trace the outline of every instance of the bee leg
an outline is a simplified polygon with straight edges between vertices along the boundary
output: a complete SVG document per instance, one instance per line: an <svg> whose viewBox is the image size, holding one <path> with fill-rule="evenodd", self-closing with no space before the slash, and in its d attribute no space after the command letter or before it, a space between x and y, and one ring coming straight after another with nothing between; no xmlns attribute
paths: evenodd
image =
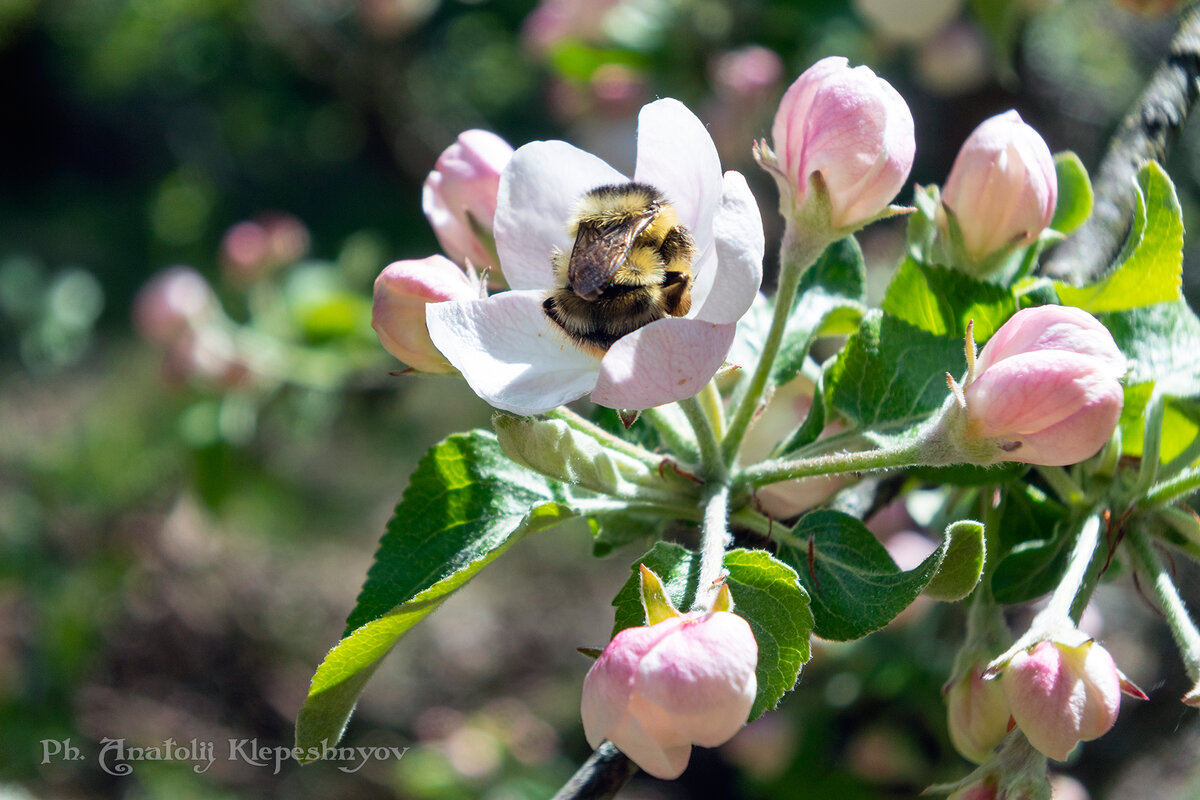
<svg viewBox="0 0 1200 800"><path fill-rule="evenodd" d="M667 315L678 317L686 315L691 307L690 285L691 281L690 275L682 272L668 271L662 284L662 295Z"/></svg>

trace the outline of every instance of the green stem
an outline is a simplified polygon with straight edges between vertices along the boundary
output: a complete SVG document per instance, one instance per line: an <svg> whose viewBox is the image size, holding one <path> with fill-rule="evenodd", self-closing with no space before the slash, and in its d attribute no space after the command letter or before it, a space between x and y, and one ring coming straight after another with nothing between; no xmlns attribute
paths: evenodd
<svg viewBox="0 0 1200 800"><path fill-rule="evenodd" d="M726 421L722 400L714 380L710 380L701 391L698 396L703 408L711 423L718 441L724 437Z"/></svg>
<svg viewBox="0 0 1200 800"><path fill-rule="evenodd" d="M669 450L682 460L694 463L699 459L700 455L697 441L686 436L678 414L671 414L672 405L666 405L661 407L645 409L641 415L651 423Z"/></svg>
<svg viewBox="0 0 1200 800"><path fill-rule="evenodd" d="M650 452L607 431L564 406L549 411L545 416L563 421L570 427L593 438L610 449L621 453L635 459L648 466L655 468L660 464L662 457Z"/></svg>
<svg viewBox="0 0 1200 800"><path fill-rule="evenodd" d="M687 417L692 427L699 445L704 478L726 484L727 471L721 455L720 446L707 415L695 396L678 401L678 404Z"/></svg>
<svg viewBox="0 0 1200 800"><path fill-rule="evenodd" d="M1200 681L1200 632L1189 615L1186 607L1169 573L1164 566L1147 534L1138 524L1129 528L1126 540L1133 554L1136 567L1141 574L1152 581L1167 621L1185 664L1189 677L1194 681Z"/></svg>
<svg viewBox="0 0 1200 800"><path fill-rule="evenodd" d="M737 488L747 485L759 486L792 479L821 475L851 472L861 472L913 466L923 463L924 449L920 440L895 448L886 448L868 451L837 453L805 459L788 460L784 459L762 462L743 471L737 481Z"/></svg>
<svg viewBox="0 0 1200 800"><path fill-rule="evenodd" d="M1084 493L1068 472L1061 467L1053 466L1038 466L1036 469L1066 505L1071 506L1079 504L1084 498Z"/></svg>
<svg viewBox="0 0 1200 800"><path fill-rule="evenodd" d="M1091 574L1099 571L1093 567L1093 560L1097 561L1097 567L1102 565L1101 559L1094 559L1100 539L1101 522L1098 515L1092 514L1085 520L1074 543L1069 557L1067 569L1055 589L1047 606L1038 616L1050 619L1056 617L1069 617L1076 621L1087 601L1095 584L1094 580L1087 580Z"/></svg>
<svg viewBox="0 0 1200 800"><path fill-rule="evenodd" d="M1183 472L1154 486L1137 503L1138 509L1146 509L1169 503L1200 488L1200 468L1195 468Z"/></svg>
<svg viewBox="0 0 1200 800"><path fill-rule="evenodd" d="M726 464L732 464L742 440L760 404L783 337L801 279L806 270L813 265L829 243L798 242L790 226L781 249L781 265L773 318L766 340L747 389L730 422L722 443L722 453Z"/></svg>
<svg viewBox="0 0 1200 800"><path fill-rule="evenodd" d="M731 538L728 528L730 491L727 483L719 482L712 485L706 493L702 526L702 543L699 582L692 611L707 611L711 609L719 588L720 580L724 574L723 559Z"/></svg>
<svg viewBox="0 0 1200 800"><path fill-rule="evenodd" d="M801 549L807 546L806 542L799 540L786 525L772 520L763 514L748 507L742 507L730 515L730 520L737 525L786 546Z"/></svg>

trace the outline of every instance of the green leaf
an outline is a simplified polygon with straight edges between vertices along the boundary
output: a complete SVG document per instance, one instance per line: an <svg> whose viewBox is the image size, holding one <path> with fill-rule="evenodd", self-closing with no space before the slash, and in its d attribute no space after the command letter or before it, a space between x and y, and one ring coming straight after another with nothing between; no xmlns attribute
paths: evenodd
<svg viewBox="0 0 1200 800"><path fill-rule="evenodd" d="M953 602L967 597L973 590L981 578L985 560L984 537L984 525L975 521L965 520L952 523L944 534L950 542L940 567L924 589L924 594L942 601Z"/></svg>
<svg viewBox="0 0 1200 800"><path fill-rule="evenodd" d="M1183 232L1182 214L1173 183L1157 162L1150 162L1139 171L1137 178L1136 209L1132 228L1121 265L1096 282L1084 287L1076 287L1064 282L1056 282L1057 293L1064 304L1079 307L1092 313L1123 311L1153 304L1175 301L1180 298L1182 264Z"/></svg>
<svg viewBox="0 0 1200 800"><path fill-rule="evenodd" d="M798 583L796 572L764 551L736 549L725 554L724 564L728 574L726 581L733 595L734 612L746 619L754 634L759 649L756 675L759 689L748 719L753 720L776 705L781 697L794 686L802 666L810 657L809 641L813 626L808 597ZM698 555L678 545L660 542L639 561L663 579L668 596L678 608L689 608L696 594L700 560ZM638 571L635 564L633 574L614 599L616 618L613 635L626 628L645 624L639 594Z"/></svg>
<svg viewBox="0 0 1200 800"><path fill-rule="evenodd" d="M999 512L999 520L994 537L996 551L999 559L991 576L992 594L998 602L1006 604L1026 602L1053 590L1066 565L1066 554L1058 530L1069 514L1067 508L1050 498L1038 488L1029 484L1015 483L1005 488Z"/></svg>
<svg viewBox="0 0 1200 800"><path fill-rule="evenodd" d="M1001 286L977 280L958 270L920 264L910 257L903 262L890 284L881 306L884 312L931 334L961 339L965 337L967 322L974 319L974 335L977 342L984 342L1018 309L1013 293Z"/></svg>
<svg viewBox="0 0 1200 800"><path fill-rule="evenodd" d="M588 517L588 525L593 537L593 555L599 558L607 557L615 550L636 541L657 536L662 530L664 523L663 519L644 517L621 513L613 513Z"/></svg>
<svg viewBox="0 0 1200 800"><path fill-rule="evenodd" d="M1110 330L1118 346L1127 357L1129 369L1125 381L1125 401L1120 422L1123 453L1140 457L1144 432L1144 411L1155 389L1169 398L1164 413L1161 458L1167 462L1183 451L1200 431L1193 398L1200 397L1200 363L1195 356L1200 350L1200 321L1186 303L1182 300L1100 315L1099 320Z"/></svg>
<svg viewBox="0 0 1200 800"><path fill-rule="evenodd" d="M816 623L815 633L822 638L839 641L858 639L886 625L932 585L939 596L961 596L976 565L981 569L984 549L983 526L976 523L956 523L948 527L940 546L916 568L907 572L901 571L883 546L857 518L833 510L818 510L805 515L793 530L793 539L809 542L806 549L781 544L778 557L796 569L802 585L808 590ZM934 580L951 551L953 556L947 577L934 585Z"/></svg>
<svg viewBox="0 0 1200 800"><path fill-rule="evenodd" d="M877 311L869 314L825 373L826 398L830 407L861 427L876 427L888 424L913 422L925 417L940 407L949 393L945 374L960 375L966 370L963 340L936 336L889 315Z"/></svg>
<svg viewBox="0 0 1200 800"><path fill-rule="evenodd" d="M339 740L361 691L383 657L404 634L524 534L552 526L571 516L561 487L507 459L492 434L476 431L452 436L431 449L421 461L388 526L341 642L327 655L314 676L308 697L297 718L296 742L301 748Z"/></svg>
<svg viewBox="0 0 1200 800"><path fill-rule="evenodd" d="M1050 227L1064 234L1074 231L1091 215L1094 203L1094 193L1087 170L1077 155L1070 151L1064 151L1054 155L1058 189L1057 203Z"/></svg>

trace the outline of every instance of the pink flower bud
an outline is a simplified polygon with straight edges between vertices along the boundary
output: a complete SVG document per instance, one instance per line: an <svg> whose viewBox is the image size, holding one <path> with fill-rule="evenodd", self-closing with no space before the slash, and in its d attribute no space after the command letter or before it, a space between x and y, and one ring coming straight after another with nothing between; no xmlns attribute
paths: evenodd
<svg viewBox="0 0 1200 800"><path fill-rule="evenodd" d="M967 438L993 440L999 446L994 459L1045 465L1069 465L1094 455L1110 437L1120 415L1124 396L1119 382L1126 369L1125 360L1106 328L1088 313L1073 307L1045 306L1017 311L988 342L976 362L975 379L964 388Z"/></svg>
<svg viewBox="0 0 1200 800"><path fill-rule="evenodd" d="M1019 651L1006 666L1000 679L1014 719L1032 746L1050 758L1063 761L1079 742L1098 738L1108 731L1116 721L1120 702L1122 678L1110 654L1101 646L1090 639L1077 647L1045 639L1030 649Z"/></svg>
<svg viewBox="0 0 1200 800"><path fill-rule="evenodd" d="M982 763L990 758L993 751L1007 735L1010 715L1003 688L998 680L983 680L983 665L975 665L969 672L950 684L945 688L949 731L952 743L961 755L976 763Z"/></svg>
<svg viewBox="0 0 1200 800"><path fill-rule="evenodd" d="M882 213L906 182L915 154L914 122L906 103L893 87L864 66L850 68L845 57L828 57L811 66L788 88L777 111L772 131L784 215L791 217L809 201L812 175L820 174L829 195L831 228L838 230L863 224Z"/></svg>
<svg viewBox="0 0 1200 800"><path fill-rule="evenodd" d="M427 304L453 300L467 300L479 297L479 289L456 264L441 256L435 255L424 259L395 262L384 269L375 281L372 323L381 343L388 352L417 370L425 372L453 372L452 368L432 343L426 326L425 311Z"/></svg>
<svg viewBox="0 0 1200 800"><path fill-rule="evenodd" d="M139 291L133 303L133 320L135 328L146 339L161 344L169 344L186 331L214 313L217 306L217 299L211 287L201 274L188 266L175 266L156 274Z"/></svg>
<svg viewBox="0 0 1200 800"><path fill-rule="evenodd" d="M969 257L979 259L1016 244L1027 244L1035 240L1051 221L1057 203L1057 181L1053 158L1044 140L1033 128L1023 122L1014 109L984 121L974 130L960 149L942 192L942 202L953 212Z"/></svg>
<svg viewBox="0 0 1200 800"><path fill-rule="evenodd" d="M481 235L490 240L496 208L500 174L513 152L513 148L497 135L483 130L468 130L459 135L458 140L444 151L424 183L422 198L423 210L446 254L463 267L468 261L477 268L498 267L492 242L480 240Z"/></svg>
<svg viewBox="0 0 1200 800"><path fill-rule="evenodd" d="M624 629L612 640L586 676L583 687L581 711L585 734L593 749L607 738L648 774L663 779L676 779L687 766L692 744L713 748L732 738L745 723L756 694L757 643L746 620L730 612L719 611L704 613L696 612L670 618L653 625Z"/></svg>

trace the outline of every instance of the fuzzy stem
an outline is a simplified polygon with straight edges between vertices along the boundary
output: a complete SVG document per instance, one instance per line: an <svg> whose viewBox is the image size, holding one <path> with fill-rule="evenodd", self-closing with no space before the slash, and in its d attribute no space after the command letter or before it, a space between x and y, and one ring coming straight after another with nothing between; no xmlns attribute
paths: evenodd
<svg viewBox="0 0 1200 800"><path fill-rule="evenodd" d="M652 408L644 410L642 414L653 426L663 440L669 450L681 459L690 462L695 462L700 456L698 444L695 440L688 437L681 431L677 419L672 419L669 410L670 406L664 406L659 408Z"/></svg>
<svg viewBox="0 0 1200 800"><path fill-rule="evenodd" d="M1200 632L1189 615L1185 604L1168 572L1145 531L1138 525L1133 525L1128 532L1126 541L1133 555L1137 571L1152 581L1166 619L1186 667L1189 677L1194 681L1200 681Z"/></svg>
<svg viewBox="0 0 1200 800"><path fill-rule="evenodd" d="M804 274L817 260L829 242L799 242L790 224L781 249L781 264L775 301L775 309L770 329L746 392L731 419L722 443L722 452L726 464L732 464L742 440L760 404L785 331L798 287Z"/></svg>
<svg viewBox="0 0 1200 800"><path fill-rule="evenodd" d="M1152 488L1137 503L1138 509L1146 509L1165 504L1175 500L1200 488L1200 469L1191 469L1159 483Z"/></svg>
<svg viewBox="0 0 1200 800"><path fill-rule="evenodd" d="M1080 503L1084 497L1083 491L1066 470L1061 467L1053 466L1036 466L1037 471L1066 505L1070 506Z"/></svg>
<svg viewBox="0 0 1200 800"><path fill-rule="evenodd" d="M1081 527L1069 557L1067 569L1055 589L1047 606L1038 616L1050 619L1057 617L1070 617L1076 621L1087 601L1095 584L1095 580L1088 580L1089 574L1096 571L1091 568L1100 539L1100 518L1094 514L1089 516Z"/></svg>
<svg viewBox="0 0 1200 800"><path fill-rule="evenodd" d="M727 483L721 482L712 486L706 494L704 515L702 525L702 543L699 582L692 611L710 611L719 589L720 581L724 573L723 558L731 539L728 528L730 491Z"/></svg>
<svg viewBox="0 0 1200 800"><path fill-rule="evenodd" d="M727 472L721 453L720 444L717 439L709 419L696 396L678 401L678 405L687 417L694 431L700 450L702 468L706 479L725 483Z"/></svg>
<svg viewBox="0 0 1200 800"><path fill-rule="evenodd" d="M725 415L721 397L714 380L710 380L700 392L698 398L713 428L716 437L719 441L724 437L726 422Z"/></svg>
<svg viewBox="0 0 1200 800"><path fill-rule="evenodd" d="M905 467L921 464L926 453L920 440L895 448L886 448L868 451L837 453L805 459L787 460L782 459L764 462L753 466L743 471L737 481L738 488L746 484L757 486L804 477L851 472L860 472Z"/></svg>

